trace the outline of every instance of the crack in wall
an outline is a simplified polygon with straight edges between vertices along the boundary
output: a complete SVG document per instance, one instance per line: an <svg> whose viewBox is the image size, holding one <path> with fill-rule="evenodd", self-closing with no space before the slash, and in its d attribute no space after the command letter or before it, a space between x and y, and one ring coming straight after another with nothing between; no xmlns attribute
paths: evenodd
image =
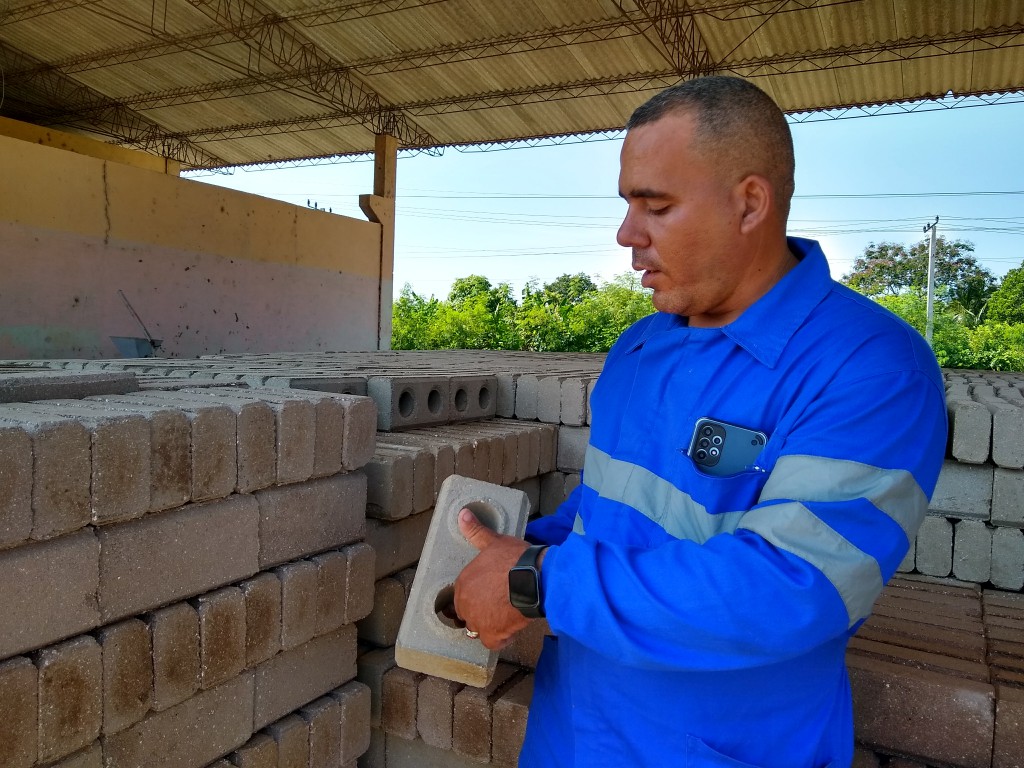
<svg viewBox="0 0 1024 768"><path fill-rule="evenodd" d="M104 201L104 217L105 221L104 242L105 246L109 244L111 229L110 202L109 186L107 176L108 162L102 163L102 182Z"/></svg>

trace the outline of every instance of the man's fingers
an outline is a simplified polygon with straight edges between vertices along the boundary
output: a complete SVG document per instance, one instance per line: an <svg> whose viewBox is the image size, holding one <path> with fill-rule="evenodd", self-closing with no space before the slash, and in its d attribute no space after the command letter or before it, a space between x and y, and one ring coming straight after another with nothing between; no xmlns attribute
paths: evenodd
<svg viewBox="0 0 1024 768"><path fill-rule="evenodd" d="M479 550L486 548L497 536L493 531L482 524L469 509L463 508L459 513L458 523L460 531L470 543Z"/></svg>

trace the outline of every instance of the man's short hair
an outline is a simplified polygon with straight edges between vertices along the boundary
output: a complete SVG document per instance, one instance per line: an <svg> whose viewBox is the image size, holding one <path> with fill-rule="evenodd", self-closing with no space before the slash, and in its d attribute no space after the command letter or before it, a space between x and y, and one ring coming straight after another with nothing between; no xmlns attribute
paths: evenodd
<svg viewBox="0 0 1024 768"><path fill-rule="evenodd" d="M685 113L694 116L696 137L704 146L738 175L737 180L750 173L757 173L768 178L775 190L777 207L786 219L794 189L794 155L791 131L782 111L766 93L756 86L740 78L724 76L709 76L686 81L661 91L635 110L626 125L627 131L651 123L673 113Z"/></svg>

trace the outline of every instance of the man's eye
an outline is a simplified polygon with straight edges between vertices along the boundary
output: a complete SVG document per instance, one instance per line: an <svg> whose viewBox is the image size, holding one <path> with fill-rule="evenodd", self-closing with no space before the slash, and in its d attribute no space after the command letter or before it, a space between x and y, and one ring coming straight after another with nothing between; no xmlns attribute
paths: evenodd
<svg viewBox="0 0 1024 768"><path fill-rule="evenodd" d="M662 215L668 211L669 206L663 206L659 207L649 207L647 212L651 215L657 216Z"/></svg>

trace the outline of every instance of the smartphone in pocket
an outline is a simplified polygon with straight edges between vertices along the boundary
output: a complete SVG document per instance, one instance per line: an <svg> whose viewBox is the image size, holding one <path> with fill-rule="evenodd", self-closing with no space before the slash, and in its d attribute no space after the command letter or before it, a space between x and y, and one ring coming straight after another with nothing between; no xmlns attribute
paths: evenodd
<svg viewBox="0 0 1024 768"><path fill-rule="evenodd" d="M702 417L696 422L688 452L691 459L701 472L716 476L728 476L752 469L758 456L766 445L767 436L762 432L706 417Z"/></svg>

